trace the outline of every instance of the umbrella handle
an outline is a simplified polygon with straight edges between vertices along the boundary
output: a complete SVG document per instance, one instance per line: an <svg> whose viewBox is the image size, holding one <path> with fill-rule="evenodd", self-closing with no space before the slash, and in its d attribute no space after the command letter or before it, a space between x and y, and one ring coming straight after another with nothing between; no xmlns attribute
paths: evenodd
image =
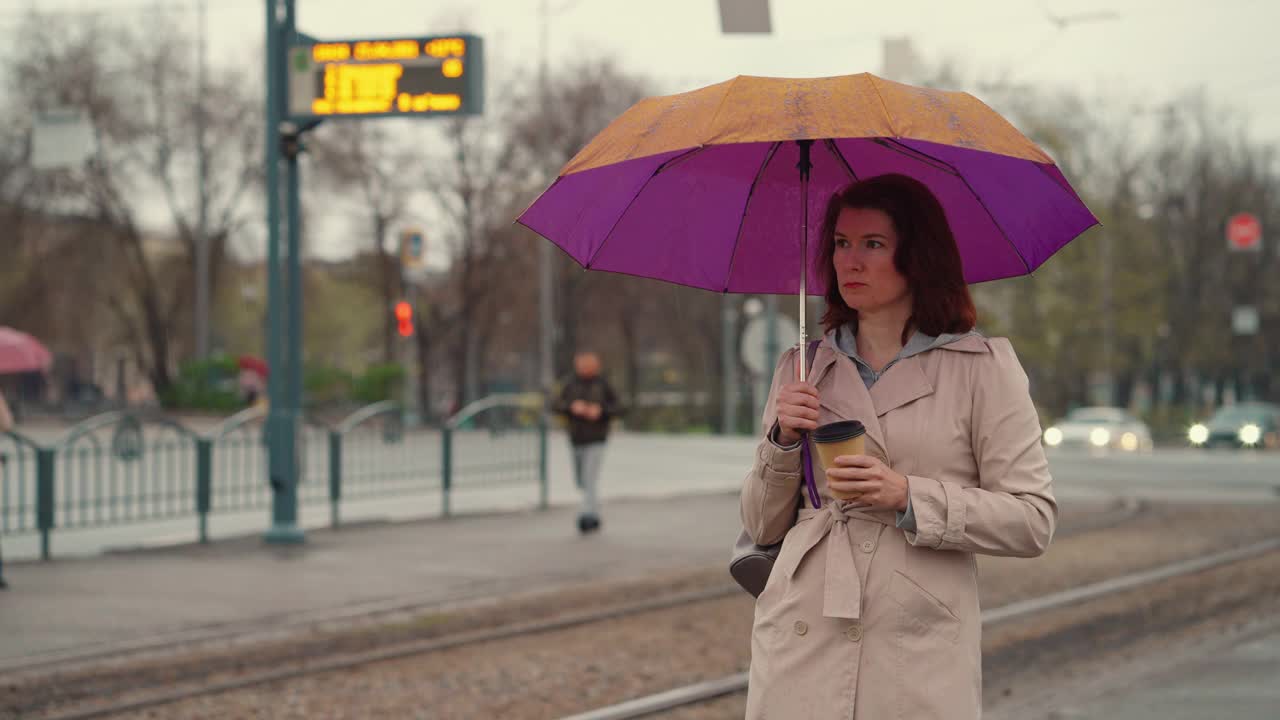
<svg viewBox="0 0 1280 720"><path fill-rule="evenodd" d="M807 307L807 278L808 262L807 245L809 220L808 215L808 187L812 165L810 153L814 140L796 140L799 150L799 161L797 167L800 171L802 215L801 238L801 264L799 306L799 346L802 351L800 355L800 382L806 382L808 373L807 352L803 351L808 347L806 311Z"/></svg>

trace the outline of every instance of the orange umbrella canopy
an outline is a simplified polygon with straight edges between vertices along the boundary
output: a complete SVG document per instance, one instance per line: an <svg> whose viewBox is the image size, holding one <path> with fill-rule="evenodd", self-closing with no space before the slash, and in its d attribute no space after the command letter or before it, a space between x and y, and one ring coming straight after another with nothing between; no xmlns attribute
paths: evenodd
<svg viewBox="0 0 1280 720"><path fill-rule="evenodd" d="M868 73L836 77L792 79L742 76L690 92L642 100L620 116L586 146L563 168L562 176L631 159L709 145L845 138L905 138L967 148L1050 164L1052 159L995 111L968 93L918 87L886 80Z"/></svg>

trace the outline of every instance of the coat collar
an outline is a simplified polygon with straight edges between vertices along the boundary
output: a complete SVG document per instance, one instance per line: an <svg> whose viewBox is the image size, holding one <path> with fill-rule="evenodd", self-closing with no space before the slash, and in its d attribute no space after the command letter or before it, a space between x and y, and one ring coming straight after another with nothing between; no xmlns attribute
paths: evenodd
<svg viewBox="0 0 1280 720"><path fill-rule="evenodd" d="M895 364L868 390L853 361L835 347L832 335L828 334L819 345L810 374L810 382L819 387L820 402L832 415L845 420L860 420L866 427L870 444L869 451L887 457L888 451L880 418L890 411L932 394L935 389L925 372L923 359L934 351L905 358ZM985 338L975 333L935 349L971 353L990 352Z"/></svg>
<svg viewBox="0 0 1280 720"><path fill-rule="evenodd" d="M820 403L832 415L843 420L859 420L866 426L868 442L867 453L887 458L887 447L872 398L851 360L832 345L831 336L824 339L817 352L809 382L818 387Z"/></svg>
<svg viewBox="0 0 1280 720"><path fill-rule="evenodd" d="M945 345L942 345L935 349L974 353L987 353L991 351L986 338L977 332L973 332Z"/></svg>

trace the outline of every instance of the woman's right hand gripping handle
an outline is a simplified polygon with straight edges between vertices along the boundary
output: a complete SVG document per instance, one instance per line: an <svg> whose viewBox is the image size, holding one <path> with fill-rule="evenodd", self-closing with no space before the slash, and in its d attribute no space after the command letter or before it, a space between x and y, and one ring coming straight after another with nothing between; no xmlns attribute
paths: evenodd
<svg viewBox="0 0 1280 720"><path fill-rule="evenodd" d="M779 389L776 399L776 406L778 429L777 442L784 447L799 443L802 435L817 428L819 416L819 398L817 388L808 382L794 382L783 386Z"/></svg>

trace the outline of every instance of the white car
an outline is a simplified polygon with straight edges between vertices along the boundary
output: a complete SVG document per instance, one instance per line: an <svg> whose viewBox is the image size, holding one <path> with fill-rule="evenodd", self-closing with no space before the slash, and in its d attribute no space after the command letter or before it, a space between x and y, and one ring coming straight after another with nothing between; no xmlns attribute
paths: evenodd
<svg viewBox="0 0 1280 720"><path fill-rule="evenodd" d="M1101 450L1110 449L1126 452L1149 452L1154 445L1147 425L1121 408L1111 407L1083 407L1070 411L1066 417L1043 432L1044 444L1051 448L1080 448Z"/></svg>

